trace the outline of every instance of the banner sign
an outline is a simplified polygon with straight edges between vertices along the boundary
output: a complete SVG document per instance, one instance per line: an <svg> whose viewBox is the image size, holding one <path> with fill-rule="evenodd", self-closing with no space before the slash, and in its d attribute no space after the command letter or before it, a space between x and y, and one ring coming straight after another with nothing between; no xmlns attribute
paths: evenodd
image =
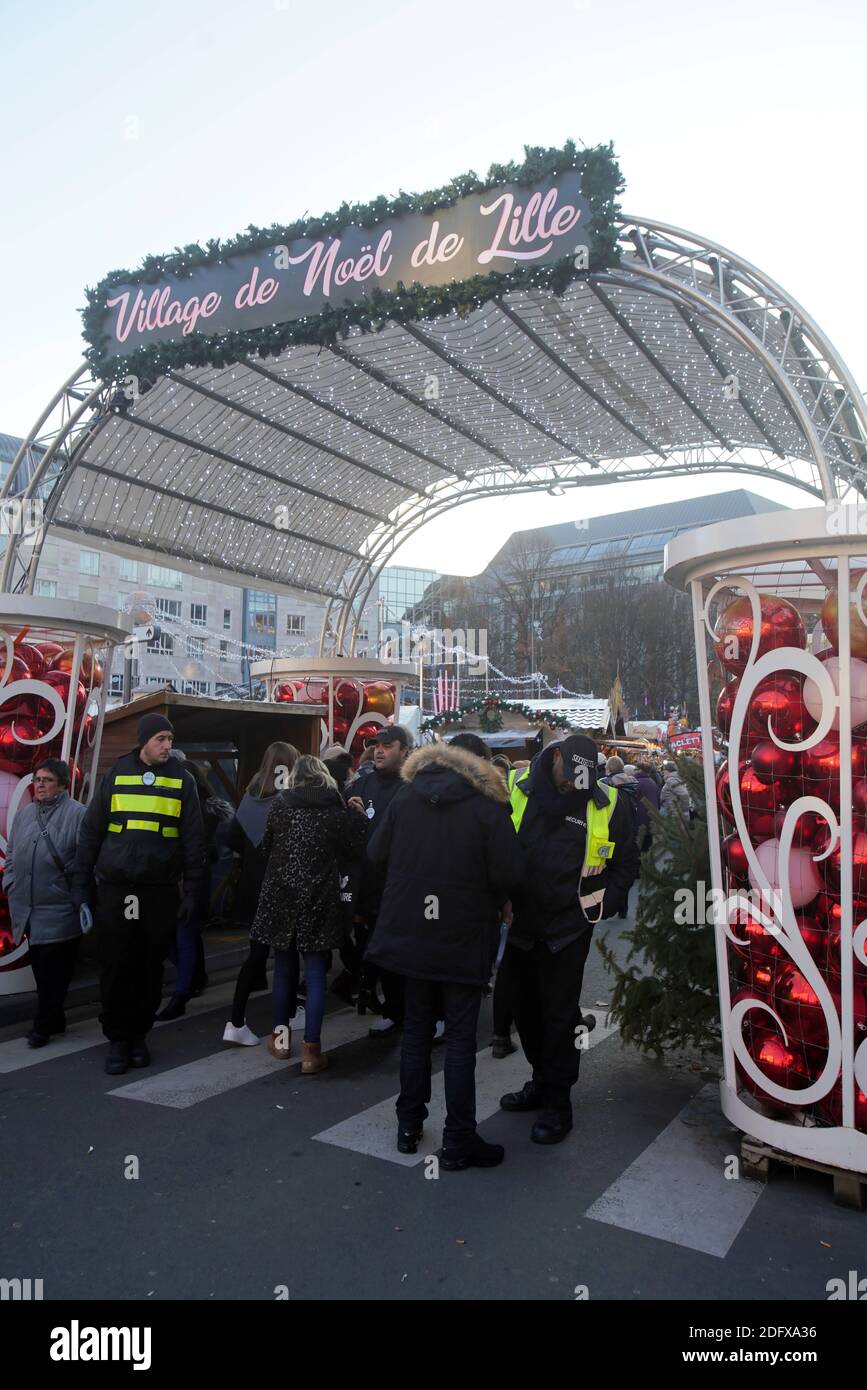
<svg viewBox="0 0 867 1390"><path fill-rule="evenodd" d="M701 748L701 731L691 731L671 736L668 741L671 749L677 751L693 748Z"/></svg>
<svg viewBox="0 0 867 1390"><path fill-rule="evenodd" d="M430 214L405 214L371 226L347 225L332 234L308 237L200 264L189 274L168 274L155 281L114 284L100 292L98 335L104 359L127 357L139 349L181 341L193 333L209 336L264 328L320 315L328 305L338 307L363 299L377 289L394 292L401 286L437 286L573 257L577 269L588 269L592 234L590 204L581 191L581 171L574 168L529 187L506 183L485 193L474 193Z"/></svg>

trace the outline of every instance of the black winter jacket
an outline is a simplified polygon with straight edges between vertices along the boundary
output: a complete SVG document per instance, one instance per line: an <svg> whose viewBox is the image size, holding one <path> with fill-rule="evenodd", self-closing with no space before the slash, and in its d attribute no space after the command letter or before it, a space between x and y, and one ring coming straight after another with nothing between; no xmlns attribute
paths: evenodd
<svg viewBox="0 0 867 1390"><path fill-rule="evenodd" d="M195 782L175 758L151 768L140 759L138 749L134 749L106 771L83 819L78 841L74 873L74 890L77 896L86 900L94 877L108 883L138 885L175 885L183 877L185 892L199 892L205 861L205 839L198 792ZM142 775L152 771L156 777L182 781L182 788L167 790L154 786L154 793L182 799L178 838L167 838L154 830L126 829L121 833L109 833L109 823L118 823L110 811L115 779L118 775ZM116 789L118 793L148 793L151 789L126 785ZM147 811L141 811L142 820L148 818Z"/></svg>
<svg viewBox="0 0 867 1390"><path fill-rule="evenodd" d="M356 795L363 801L367 812L367 840L370 841L391 802L404 785L400 773L386 776L375 769L371 772L357 776L347 786L344 794L347 800ZM372 921L378 913L385 884L386 871L384 865L376 864L365 854L361 864L354 911ZM370 816L371 808L375 814Z"/></svg>
<svg viewBox="0 0 867 1390"><path fill-rule="evenodd" d="M490 764L464 750L433 743L414 752L402 767L403 784L368 843L367 856L374 865L387 865L385 890L366 958L381 967L412 978L477 985L487 984L496 950L501 909L522 879L521 853L509 813L508 794L502 775Z"/></svg>
<svg viewBox="0 0 867 1390"><path fill-rule="evenodd" d="M552 780L552 760L556 744L551 745L534 759L527 787L528 799L518 836L525 863L524 883L514 902L514 918L509 937L510 943L527 949L538 941L546 941L553 952L562 949L592 928L578 902L586 843L587 792L560 793ZM583 891L590 893L604 888L602 917L612 917L625 903L629 888L640 871L631 809L622 802L620 793L609 823L609 835L616 846L612 857L600 874L583 879Z"/></svg>

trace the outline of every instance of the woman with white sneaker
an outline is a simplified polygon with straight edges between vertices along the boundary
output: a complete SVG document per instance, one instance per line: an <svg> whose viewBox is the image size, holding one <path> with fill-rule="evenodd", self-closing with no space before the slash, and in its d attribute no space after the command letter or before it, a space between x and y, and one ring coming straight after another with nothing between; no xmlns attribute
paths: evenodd
<svg viewBox="0 0 867 1390"><path fill-rule="evenodd" d="M260 768L251 780L232 820L217 832L221 842L240 856L240 875L235 897L235 918L249 929L256 914L267 862L263 844L268 818L278 795L286 786L299 755L295 746L282 742L274 742L266 749ZM224 1030L223 1041L242 1046L255 1045L261 1040L246 1023L246 1010L250 994L259 989L267 989L266 965L270 947L265 943L251 939L248 957L240 970L233 999L231 1017ZM297 1010L297 992L300 970L297 953L280 963L281 973L288 967L288 1023L303 1026L303 1010ZM276 1057L282 1054L274 1051L269 1038L269 1048Z"/></svg>
<svg viewBox="0 0 867 1390"><path fill-rule="evenodd" d="M321 1052L321 1028L324 1015L329 952L341 946L345 927L340 891L341 864L361 857L368 823L362 810L346 809L333 777L320 759L306 755L299 757L289 777L289 787L276 798L268 820L262 847L268 861L256 916L251 928L251 942L260 942L274 949L275 967L273 995L275 1029L271 1047L277 1055L289 1057L291 1042L287 1016L286 958L294 950L303 956L306 990L306 1006L301 1073L313 1075L327 1068L328 1060Z"/></svg>

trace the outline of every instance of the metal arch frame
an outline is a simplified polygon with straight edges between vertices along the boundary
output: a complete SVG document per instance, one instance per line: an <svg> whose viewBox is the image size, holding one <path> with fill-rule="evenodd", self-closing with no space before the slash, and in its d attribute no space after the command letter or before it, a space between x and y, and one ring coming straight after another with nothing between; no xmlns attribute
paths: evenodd
<svg viewBox="0 0 867 1390"><path fill-rule="evenodd" d="M337 594L329 594L318 648L323 655L330 641L341 652L349 634L351 654L354 650L361 611L384 565L404 542L431 519L470 500L536 491L556 485L569 488L657 476L732 471L779 479L829 500L837 495L837 482L867 493L867 409L848 368L814 320L771 278L721 245L661 221L623 216L618 221L619 241L632 249L617 268L590 276L591 286L636 287L672 301L719 373L724 369L695 322L730 338L759 362L794 419L808 448L803 460L815 468L820 488L793 472L799 456L788 454L789 474L771 465L765 454L782 454L756 413L750 416L769 447L747 451L763 460L759 465L718 444L666 451L663 464L650 464L642 456L597 460L575 453L531 466L511 463L493 443L468 435L502 463L470 476L456 472L408 498L374 528L361 554L347 566ZM110 386L95 380L85 363L60 388L23 441L0 492L0 501L9 496L20 463L37 448L45 449L23 491L22 500L32 498L45 483L53 463L65 462L48 499L45 521L49 524L84 446L110 421ZM33 590L46 524L25 560L19 553L21 537L11 536L0 575L0 590ZM374 363L360 361L341 343L332 351L420 407L423 403ZM437 409L437 416L460 433L468 433ZM615 320L628 332L628 320L619 308ZM646 358L660 371L662 365L644 348ZM684 395L664 372L663 377L683 400ZM825 451L830 438L836 453L831 459ZM479 389L494 390L483 378ZM290 392L294 385L274 378ZM337 604L336 630L331 621Z"/></svg>

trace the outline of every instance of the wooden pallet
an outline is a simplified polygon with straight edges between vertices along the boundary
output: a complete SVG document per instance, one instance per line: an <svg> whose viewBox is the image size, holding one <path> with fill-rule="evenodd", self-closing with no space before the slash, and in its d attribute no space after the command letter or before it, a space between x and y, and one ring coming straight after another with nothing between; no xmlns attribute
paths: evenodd
<svg viewBox="0 0 867 1390"><path fill-rule="evenodd" d="M867 1209L867 1175L845 1170L820 1161L788 1153L749 1136L743 1136L741 1142L741 1172L744 1177L750 1177L765 1182L769 1179L773 1164L782 1164L794 1169L803 1168L828 1174L833 1178L833 1196L835 1203L857 1210Z"/></svg>

